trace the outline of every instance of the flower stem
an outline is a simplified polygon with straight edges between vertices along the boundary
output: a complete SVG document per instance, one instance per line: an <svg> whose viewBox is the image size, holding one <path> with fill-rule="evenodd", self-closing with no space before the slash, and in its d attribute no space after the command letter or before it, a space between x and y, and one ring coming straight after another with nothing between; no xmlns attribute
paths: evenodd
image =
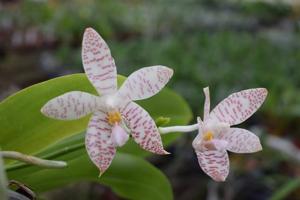
<svg viewBox="0 0 300 200"><path fill-rule="evenodd" d="M178 126L164 127L160 127L158 128L160 133L163 134L167 134L173 132L191 132L196 130L200 127L199 126L198 124L194 124L192 125L182 126Z"/></svg>
<svg viewBox="0 0 300 200"><path fill-rule="evenodd" d="M4 158L17 160L30 164L36 165L41 167L52 168L63 168L67 166L67 163L63 161L54 161L42 159L32 156L23 154L19 152L11 151L0 151L1 156Z"/></svg>

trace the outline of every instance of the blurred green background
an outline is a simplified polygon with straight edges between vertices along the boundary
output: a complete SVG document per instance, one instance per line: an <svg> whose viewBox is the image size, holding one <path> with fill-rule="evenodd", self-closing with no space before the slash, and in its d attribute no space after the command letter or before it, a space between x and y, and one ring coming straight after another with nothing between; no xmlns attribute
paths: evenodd
<svg viewBox="0 0 300 200"><path fill-rule="evenodd" d="M172 183L175 199L206 199L210 200L221 199L292 199L300 199L300 114L300 1L278 1L200 0L156 0L152 1L132 0L119 1L115 0L76 0L70 1L48 0L0 0L0 100L20 89L41 81L66 74L82 72L81 53L81 40L85 27L92 27L98 31L109 45L118 67L118 73L126 76L141 67L159 64L174 68L175 74L168 86L178 92L189 102L195 116L202 116L204 98L202 87L210 86L212 102L214 105L231 93L239 90L256 87L265 87L270 91L266 102L259 111L242 126L251 130L260 135L264 144L264 151L251 155L230 155L231 171L227 183L214 183L201 171L191 145L194 134L185 135L170 148L173 156L163 160L151 158L152 162L165 172ZM46 199L120 199L107 188L93 183L81 183L44 194Z"/></svg>

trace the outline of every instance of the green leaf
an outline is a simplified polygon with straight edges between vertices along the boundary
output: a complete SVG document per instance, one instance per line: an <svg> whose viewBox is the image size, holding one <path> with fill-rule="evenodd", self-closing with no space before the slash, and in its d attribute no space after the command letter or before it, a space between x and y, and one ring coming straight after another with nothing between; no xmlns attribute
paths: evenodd
<svg viewBox="0 0 300 200"><path fill-rule="evenodd" d="M98 179L99 170L92 164L87 155L84 147L81 148L69 150L63 154L57 155L52 157L53 159L64 160L68 162L68 167L64 169L45 169L34 166L29 166L8 170L8 174L9 178L17 180L30 186L35 192L43 192L64 185L80 181L96 181L111 187L116 193L125 198L138 200L141 199L150 200L155 199L166 200L173 199L171 186L168 180L163 173L148 162L139 157L123 153L117 153L110 168Z"/></svg>
<svg viewBox="0 0 300 200"><path fill-rule="evenodd" d="M9 178L17 180L30 186L35 192L42 192L68 184L80 181L96 181L111 187L116 193L123 197L131 199L172 199L172 190L169 182L163 173L146 161L141 158L118 151L109 169L99 178L98 177L99 172L95 165L91 162L86 153L83 141L84 137L84 133L75 135L63 140L56 144L49 147L39 154L38 156L48 159L63 160L68 163L68 167L64 169L45 169L34 166L28 166L27 164L13 165L7 168Z"/></svg>
<svg viewBox="0 0 300 200"><path fill-rule="evenodd" d="M0 144L4 150L13 150L28 154L35 154L41 151L50 145L56 143L65 138L78 133L85 131L88 122L89 116L78 120L68 121L55 120L43 116L40 111L41 107L49 100L66 92L77 90L96 94L95 90L87 79L84 74L75 74L57 78L31 86L19 92L0 103ZM147 110L154 119L160 116L169 117L171 121L170 125L175 124L186 124L192 117L190 109L184 100L180 96L168 89L165 89L157 95L149 99L137 102ZM146 154L132 141L122 149L126 152L141 154ZM164 137L164 142L171 142L179 135L173 134ZM118 77L119 85L126 79L120 76Z"/></svg>

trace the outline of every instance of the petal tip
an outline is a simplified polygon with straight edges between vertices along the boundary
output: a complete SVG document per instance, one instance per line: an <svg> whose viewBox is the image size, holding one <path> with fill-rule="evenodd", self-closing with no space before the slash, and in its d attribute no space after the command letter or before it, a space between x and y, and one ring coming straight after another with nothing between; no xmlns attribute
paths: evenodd
<svg viewBox="0 0 300 200"><path fill-rule="evenodd" d="M99 173L98 178L101 178L105 172L106 172L107 168L105 169L101 168L103 169L97 168L99 169Z"/></svg>
<svg viewBox="0 0 300 200"><path fill-rule="evenodd" d="M85 28L85 32L84 30L85 33L95 31L93 28L89 27Z"/></svg>
<svg viewBox="0 0 300 200"><path fill-rule="evenodd" d="M209 175L214 181L218 182L222 182L226 181L226 179L228 175L229 174L224 175L226 174L214 173L216 174Z"/></svg>
<svg viewBox="0 0 300 200"><path fill-rule="evenodd" d="M263 97L264 101L265 100L268 94L268 90L265 88L256 88Z"/></svg>
<svg viewBox="0 0 300 200"><path fill-rule="evenodd" d="M45 106L43 106L40 110L41 113L44 114L45 114Z"/></svg>
<svg viewBox="0 0 300 200"><path fill-rule="evenodd" d="M261 143L259 142L258 146L257 144L256 152L258 152L263 150Z"/></svg>
<svg viewBox="0 0 300 200"><path fill-rule="evenodd" d="M47 104L45 104L40 110L41 113L45 116L49 117L49 115L47 109Z"/></svg>
<svg viewBox="0 0 300 200"><path fill-rule="evenodd" d="M207 86L203 88L203 90L204 92L208 90L209 90L209 86Z"/></svg>
<svg viewBox="0 0 300 200"><path fill-rule="evenodd" d="M172 68L166 67L168 71L168 73L171 79L172 75L173 77L174 71Z"/></svg>
<svg viewBox="0 0 300 200"><path fill-rule="evenodd" d="M175 71L171 68L166 66L160 65L156 65L158 66L154 66L157 70L158 68L158 73L162 73L161 72L165 73L168 77L169 78L171 78L173 76L174 72Z"/></svg>
<svg viewBox="0 0 300 200"><path fill-rule="evenodd" d="M162 155L170 155L171 153L165 150L164 149Z"/></svg>
<svg viewBox="0 0 300 200"><path fill-rule="evenodd" d="M206 96L209 96L209 86L208 86L204 88L203 87L203 91Z"/></svg>
<svg viewBox="0 0 300 200"><path fill-rule="evenodd" d="M218 182L225 182L226 181L226 177L216 177L212 179L215 181Z"/></svg>

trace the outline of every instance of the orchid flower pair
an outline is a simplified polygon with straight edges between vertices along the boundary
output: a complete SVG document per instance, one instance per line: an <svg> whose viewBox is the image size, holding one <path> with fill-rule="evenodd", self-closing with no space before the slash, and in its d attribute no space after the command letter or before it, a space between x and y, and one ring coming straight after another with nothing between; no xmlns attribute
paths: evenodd
<svg viewBox="0 0 300 200"><path fill-rule="evenodd" d="M117 91L117 72L114 60L106 43L96 31L91 28L87 28L84 33L82 47L82 59L85 72L89 80L96 89L100 96L96 96L91 94L79 91L68 92L49 101L40 111L45 115L54 119L69 120L77 119L93 113L87 128L85 142L87 151L89 156L93 162L100 170L100 175L104 173L110 165L116 152L116 148L124 145L129 138L129 135L144 149L157 154L168 154L163 147L160 134L172 132L189 132L197 129L199 132L193 142L193 146L196 152L200 166L203 170L206 173L216 181L224 181L228 174L229 170L229 165L228 156L226 150L239 153L249 153L258 151L262 149L258 137L246 130L237 128L230 128L230 126L241 123L253 114L265 100L267 93L266 89L261 88L245 90L231 95L220 103L212 112L208 112L210 108L209 91L208 87L204 89L205 97L204 115L203 122L199 116L197 124L188 126L163 127L157 128L155 123L146 110L132 101L149 98L159 92L167 83L173 74L173 70L164 66L158 66L146 67L136 71L129 76L120 88Z"/></svg>

